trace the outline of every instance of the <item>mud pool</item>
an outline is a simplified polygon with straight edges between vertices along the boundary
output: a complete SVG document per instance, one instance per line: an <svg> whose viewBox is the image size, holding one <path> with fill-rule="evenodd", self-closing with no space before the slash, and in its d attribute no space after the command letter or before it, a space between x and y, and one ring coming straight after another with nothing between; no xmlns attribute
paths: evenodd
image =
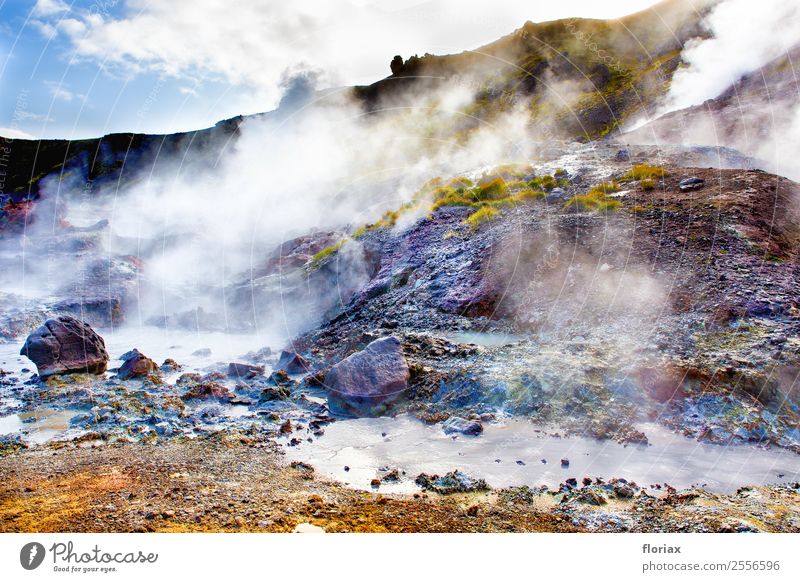
<svg viewBox="0 0 800 582"><path fill-rule="evenodd" d="M701 443L677 435L658 425L650 424L639 426L649 437L651 445L621 445L615 442L573 437L561 438L550 436L525 420L513 419L485 425L484 433L477 437L445 435L440 425L427 425L409 416L356 419L338 421L327 427L325 434L316 440L285 448L288 459L309 463L325 476L359 489L369 489L371 480L381 476L381 470L396 468L405 473L400 483L383 483L379 489L384 492L407 492L417 490L414 480L419 473L442 474L457 469L475 478L483 478L492 488L524 485L556 487L570 477L620 477L635 481L641 486L667 483L678 488L700 485L710 491L729 492L740 486L790 482L800 478L800 456L788 451L762 449L746 445L724 446ZM569 459L569 467L561 467L561 458Z"/></svg>

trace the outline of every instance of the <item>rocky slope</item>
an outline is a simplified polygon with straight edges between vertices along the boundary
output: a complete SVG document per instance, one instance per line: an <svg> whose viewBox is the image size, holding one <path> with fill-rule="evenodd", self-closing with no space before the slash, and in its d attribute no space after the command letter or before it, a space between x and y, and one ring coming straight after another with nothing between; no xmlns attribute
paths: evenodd
<svg viewBox="0 0 800 582"><path fill-rule="evenodd" d="M408 406L423 418L440 419L452 413L477 417L502 411L527 415L543 422L562 422L578 432L625 440L643 438L629 427L638 420L655 418L687 435L716 442L742 441L769 442L799 450L796 378L798 373L797 316L797 184L759 171L688 168L665 165L666 174L651 191L629 177L631 162L616 162L611 149L591 151L591 156L608 155L594 179L587 159L570 159L575 165L561 194L512 205L475 229L465 220L475 209L446 205L405 227L379 226L344 244L368 249L377 268L371 281L331 320L292 343L322 371L374 339L391 334L402 338L412 373ZM590 189L593 180L616 180L620 190L610 196L621 205L615 212L577 211L565 201ZM703 189L682 193L677 183L689 174L706 180Z"/></svg>

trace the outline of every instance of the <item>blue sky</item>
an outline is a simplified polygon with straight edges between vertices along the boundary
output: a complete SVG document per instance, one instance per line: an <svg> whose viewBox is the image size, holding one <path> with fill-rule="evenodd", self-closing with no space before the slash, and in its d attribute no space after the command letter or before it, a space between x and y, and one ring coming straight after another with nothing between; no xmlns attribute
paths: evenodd
<svg viewBox="0 0 800 582"><path fill-rule="evenodd" d="M620 16L652 4L652 0L620 0L616 2L509 0L466 2L455 0L306 0L295 2L267 0L0 0L0 68L3 90L0 96L0 135L75 139L125 131L159 133L201 128L232 116L273 109L281 96L281 82L297 70L314 70L322 87L369 83L388 74L388 64L394 54L448 53L473 48L509 33L527 20L541 21L570 16L607 17Z"/></svg>

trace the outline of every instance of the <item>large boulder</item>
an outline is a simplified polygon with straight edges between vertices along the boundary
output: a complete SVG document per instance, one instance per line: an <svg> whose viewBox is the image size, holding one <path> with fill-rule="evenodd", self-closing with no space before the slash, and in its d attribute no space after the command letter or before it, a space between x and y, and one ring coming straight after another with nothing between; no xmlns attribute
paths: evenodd
<svg viewBox="0 0 800 582"><path fill-rule="evenodd" d="M101 374L105 372L109 358L103 339L87 324L70 316L59 316L46 322L30 334L21 350L20 354L29 358L37 367L39 376L43 378L56 374L79 373L88 373Z"/></svg>
<svg viewBox="0 0 800 582"><path fill-rule="evenodd" d="M395 337L386 337L372 342L363 350L353 354L332 367L325 377L324 383L329 395L329 404L332 411L348 413L358 416L376 416L384 413L405 394L409 377L409 369L401 348L400 341Z"/></svg>

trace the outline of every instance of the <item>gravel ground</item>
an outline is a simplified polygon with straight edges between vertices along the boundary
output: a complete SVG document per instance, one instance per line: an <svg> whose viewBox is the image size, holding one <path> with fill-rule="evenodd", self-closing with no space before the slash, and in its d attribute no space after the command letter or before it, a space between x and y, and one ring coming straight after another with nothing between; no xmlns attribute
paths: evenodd
<svg viewBox="0 0 800 582"><path fill-rule="evenodd" d="M740 489L734 496L716 495L701 491L636 491L633 496L592 494L597 488L581 486L564 493L517 488L442 495L422 492L412 495L393 495L353 490L316 478L313 468L300 464L288 465L275 443L231 431L199 439L175 439L150 445L125 443L93 447L55 444L7 453L0 460L0 530L7 532L146 532L209 531L289 532L314 526L328 532L406 532L745 531L800 532L800 485Z"/></svg>

